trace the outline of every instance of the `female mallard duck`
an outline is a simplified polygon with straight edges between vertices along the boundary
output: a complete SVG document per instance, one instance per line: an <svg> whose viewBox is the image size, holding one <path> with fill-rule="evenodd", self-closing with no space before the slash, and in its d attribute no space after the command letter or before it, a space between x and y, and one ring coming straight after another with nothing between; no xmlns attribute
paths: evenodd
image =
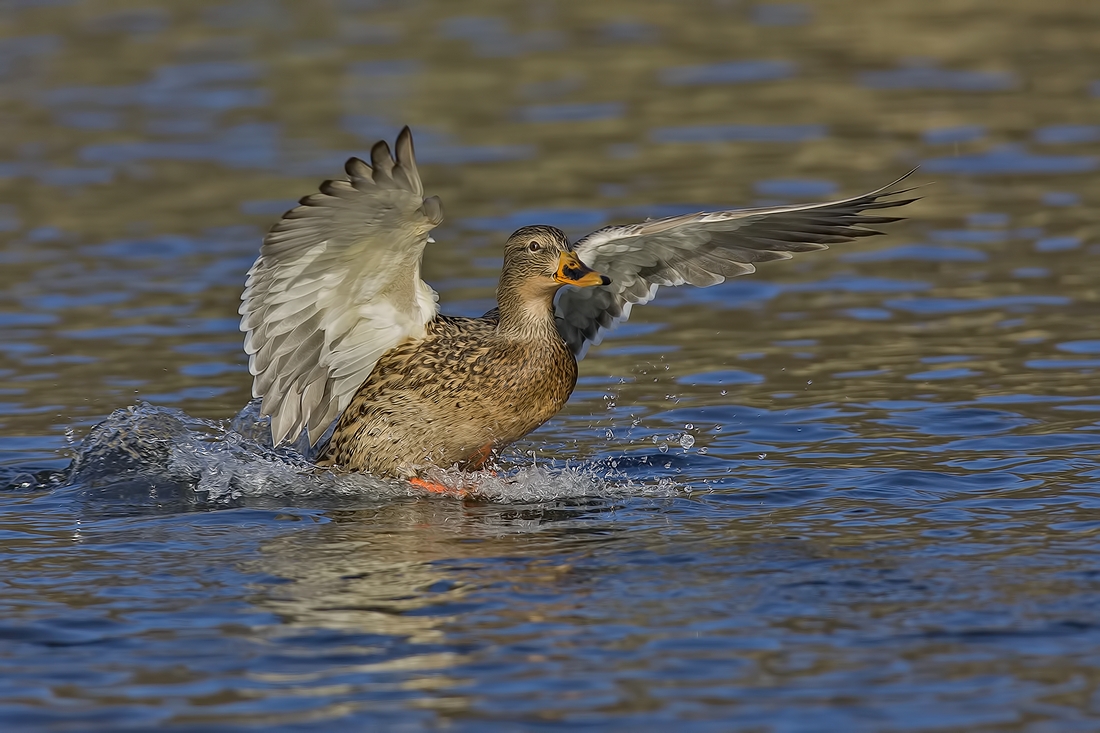
<svg viewBox="0 0 1100 733"><path fill-rule="evenodd" d="M898 218L862 215L862 211L904 205L915 199L883 199L910 189L890 191L893 184L858 197L827 203L699 213L600 229L570 245L563 231L547 226L522 227L507 239L496 307L480 319L439 315L436 293L420 279L420 262L431 230L443 220L439 198L426 198L415 163L411 132L407 127L397 137L395 159L384 141L371 148L371 166L353 157L346 165L347 180L326 181L271 229L248 276L240 310L255 398L262 398L261 412L270 417L273 442L278 445L307 430L310 445L315 445L339 416L319 464L412 480L434 467L479 468L491 454L538 427L561 409L577 383L577 360L611 328L627 318L633 305L651 301L659 286L708 286L755 270L754 264L878 233L865 226L893 222Z"/></svg>

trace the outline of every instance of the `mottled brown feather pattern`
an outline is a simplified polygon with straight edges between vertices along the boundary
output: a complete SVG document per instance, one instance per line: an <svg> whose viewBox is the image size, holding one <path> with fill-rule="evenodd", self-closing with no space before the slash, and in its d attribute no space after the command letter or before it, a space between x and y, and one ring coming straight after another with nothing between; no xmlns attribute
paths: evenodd
<svg viewBox="0 0 1100 733"><path fill-rule="evenodd" d="M569 250L565 233L551 227L525 227L515 232L506 245L504 264L497 294L499 306L479 319L438 315L427 325L425 337L409 339L384 354L342 415L318 463L385 476L412 478L432 467L478 469L494 448L508 445L539 426L563 408L577 380L577 361L555 327L552 299L562 284L554 278L561 256Z"/></svg>
<svg viewBox="0 0 1100 733"><path fill-rule="evenodd" d="M499 333L496 312L480 319L440 316L430 323L426 338L407 341L384 355L340 419L320 463L373 474L410 478L432 466L478 469L485 445L506 446L539 426L563 408L577 380L577 361L561 338L519 339Z"/></svg>

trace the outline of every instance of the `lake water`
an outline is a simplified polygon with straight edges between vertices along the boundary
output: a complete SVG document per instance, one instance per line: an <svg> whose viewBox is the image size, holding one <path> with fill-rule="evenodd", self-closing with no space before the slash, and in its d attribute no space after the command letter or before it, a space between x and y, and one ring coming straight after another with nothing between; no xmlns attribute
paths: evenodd
<svg viewBox="0 0 1100 733"><path fill-rule="evenodd" d="M1078 0L830 0L821 3L661 2L230 1L0 0L0 727L4 730L455 730L1072 731L1100 728L1100 6ZM510 449L475 500L429 497L403 485L323 474L289 454L271 455L232 428L251 388L235 309L263 232L288 205L406 123L414 128L426 188L443 199L446 217L424 262L447 312L478 315L491 306L504 238L520 224L552 223L577 236L605 224L706 208L818 200L872 190L917 165L923 198L886 235L777 263L712 289L666 289L583 361L578 389L561 415Z"/></svg>

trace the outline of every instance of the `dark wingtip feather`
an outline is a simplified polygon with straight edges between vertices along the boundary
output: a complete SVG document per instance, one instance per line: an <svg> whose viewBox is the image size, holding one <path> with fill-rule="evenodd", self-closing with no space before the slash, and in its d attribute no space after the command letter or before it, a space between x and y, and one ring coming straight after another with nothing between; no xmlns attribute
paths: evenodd
<svg viewBox="0 0 1100 733"><path fill-rule="evenodd" d="M346 161L344 168L345 172L351 180L362 179L369 179L373 170L366 162L359 158L353 156Z"/></svg>
<svg viewBox="0 0 1100 733"><path fill-rule="evenodd" d="M392 159L391 156L390 147L387 141L383 140L378 140L371 148L371 154L372 162L375 162L379 158L384 157L388 159Z"/></svg>
<svg viewBox="0 0 1100 733"><path fill-rule="evenodd" d="M886 200L879 200L877 196L875 199L868 202L869 203L859 205L857 209L861 210L891 208L904 206L919 200L922 197L915 197L907 199L897 200L892 199Z"/></svg>
<svg viewBox="0 0 1100 733"><path fill-rule="evenodd" d="M411 128L406 124L399 133L396 139L396 146L399 150L405 142L411 147L413 143Z"/></svg>
<svg viewBox="0 0 1100 733"><path fill-rule="evenodd" d="M861 226L864 225L876 225L893 223L905 220L906 217L867 216L854 215L847 220L848 224Z"/></svg>
<svg viewBox="0 0 1100 733"><path fill-rule="evenodd" d="M901 182L907 179L915 173L920 168L919 164L895 180L879 189L875 193L886 191ZM913 190L913 188L918 188L928 184L921 184L895 193L901 193L908 190Z"/></svg>
<svg viewBox="0 0 1100 733"><path fill-rule="evenodd" d="M395 143L395 159L398 166L415 167L415 155L412 135L411 130L407 125L401 131L398 136Z"/></svg>

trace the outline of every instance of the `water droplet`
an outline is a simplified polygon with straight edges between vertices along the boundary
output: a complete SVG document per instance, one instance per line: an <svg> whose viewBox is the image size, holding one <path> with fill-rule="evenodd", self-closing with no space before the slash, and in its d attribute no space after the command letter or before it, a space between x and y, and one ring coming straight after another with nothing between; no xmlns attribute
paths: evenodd
<svg viewBox="0 0 1100 733"><path fill-rule="evenodd" d="M767 454L765 453L760 453L762 454L758 454L758 459L762 460L766 458Z"/></svg>
<svg viewBox="0 0 1100 733"><path fill-rule="evenodd" d="M667 443L662 443L659 447L659 451L662 453L667 453L668 449L668 447Z"/></svg>
<svg viewBox="0 0 1100 733"><path fill-rule="evenodd" d="M607 429L605 433L605 438L610 439L614 439L615 436L613 431L611 429Z"/></svg>
<svg viewBox="0 0 1100 733"><path fill-rule="evenodd" d="M810 385L812 385L812 380L807 380L807 384Z"/></svg>
<svg viewBox="0 0 1100 733"><path fill-rule="evenodd" d="M668 469L671 468L671 464L670 462L664 464L664 468Z"/></svg>
<svg viewBox="0 0 1100 733"><path fill-rule="evenodd" d="M679 443L683 449L688 450L693 446L695 442L695 438L691 435L685 432L680 438Z"/></svg>
<svg viewBox="0 0 1100 733"><path fill-rule="evenodd" d="M708 448L706 447L701 447L698 452L701 454L707 454L708 452Z"/></svg>
<svg viewBox="0 0 1100 733"><path fill-rule="evenodd" d="M683 427L688 430L694 429L694 425L692 423L688 423Z"/></svg>
<svg viewBox="0 0 1100 733"><path fill-rule="evenodd" d="M727 390L724 390L724 389L720 391L720 395L724 396L727 395Z"/></svg>

